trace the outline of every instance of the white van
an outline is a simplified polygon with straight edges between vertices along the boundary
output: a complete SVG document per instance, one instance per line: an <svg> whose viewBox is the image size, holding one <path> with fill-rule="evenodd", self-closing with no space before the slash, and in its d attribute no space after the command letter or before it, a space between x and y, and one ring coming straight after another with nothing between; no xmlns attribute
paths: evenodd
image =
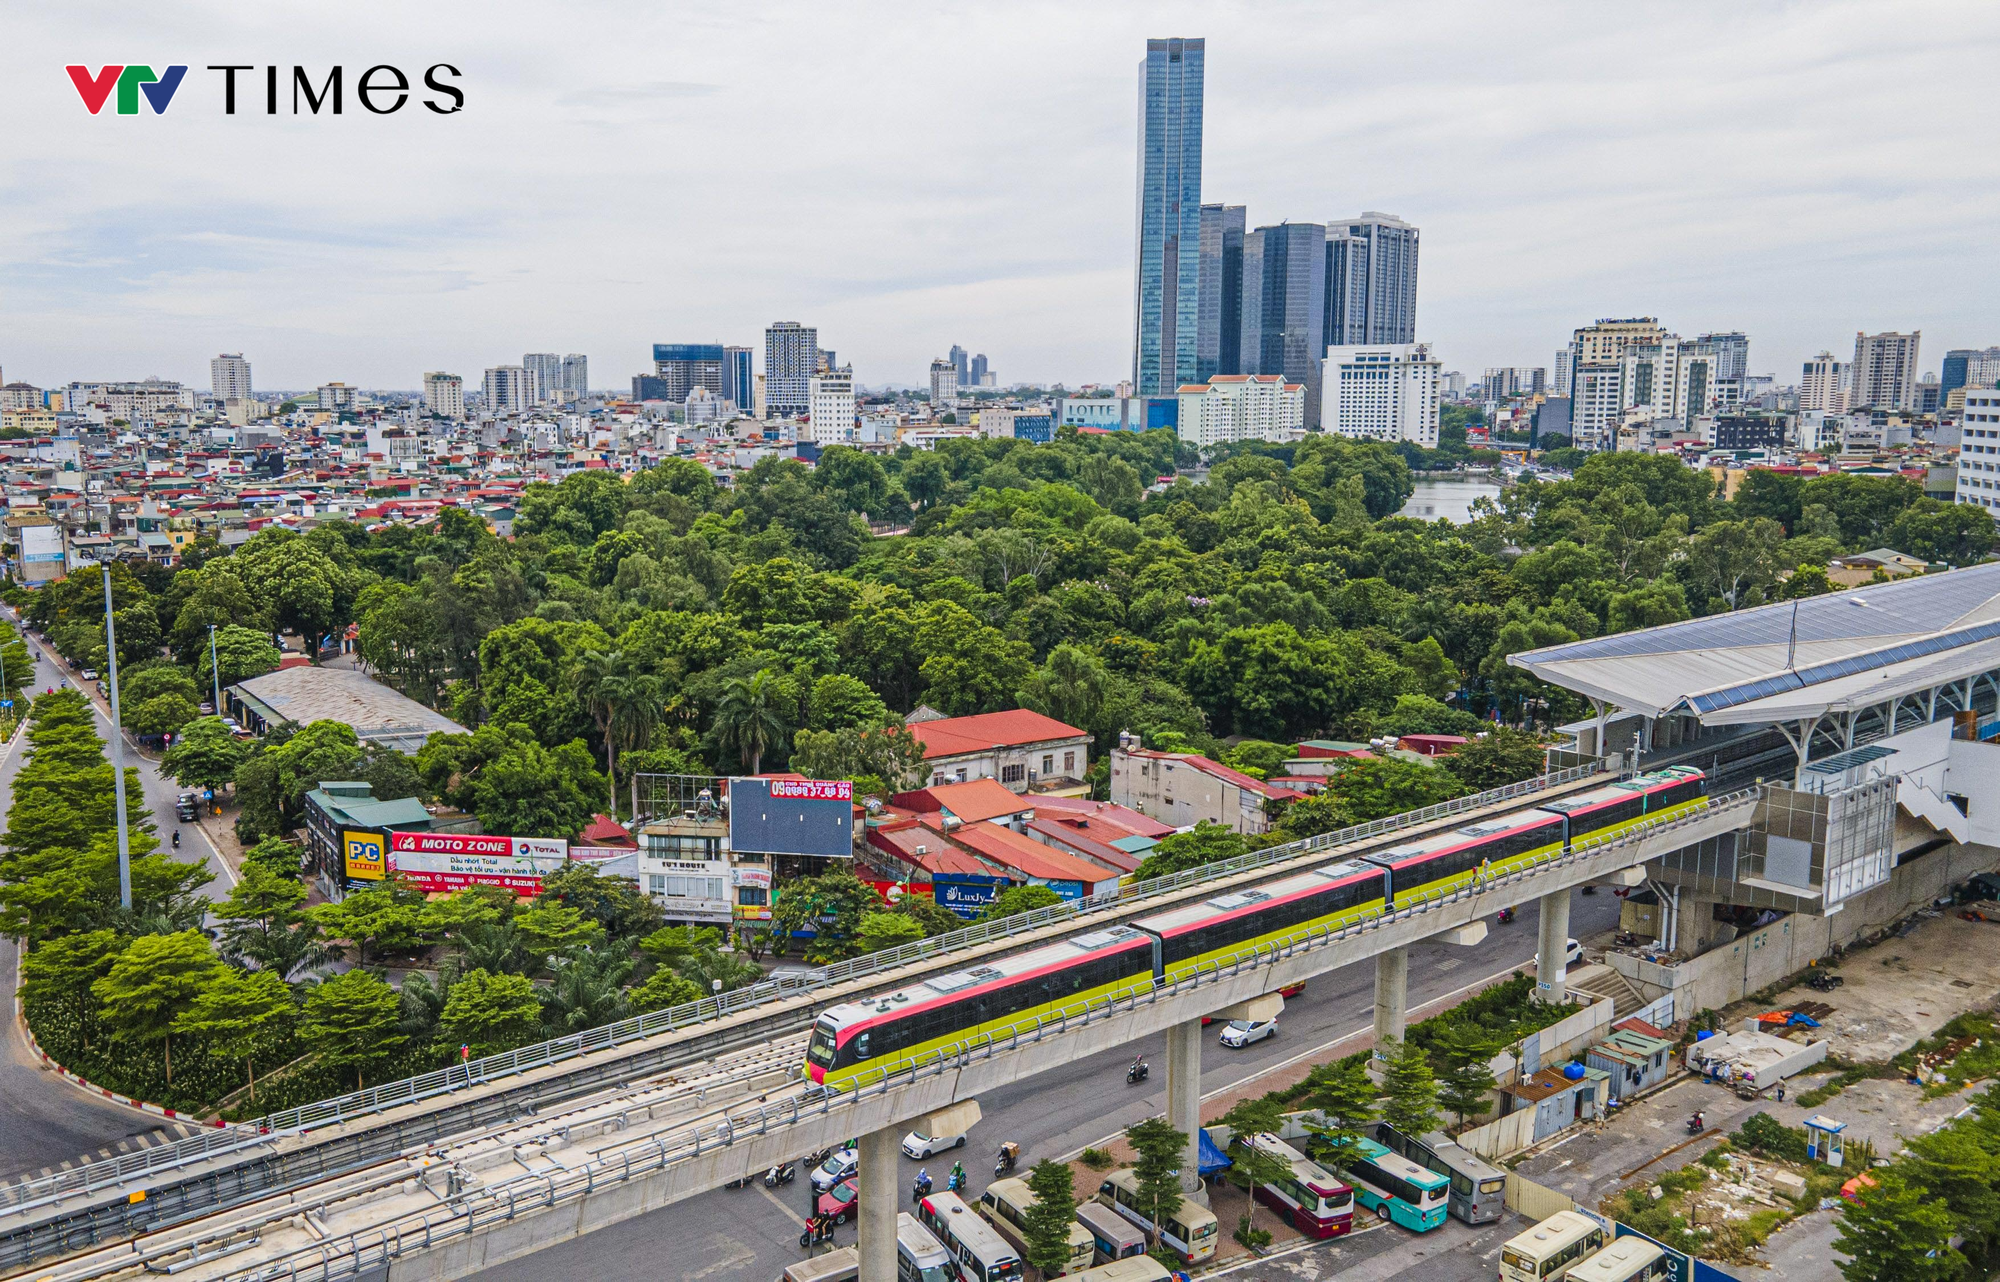
<svg viewBox="0 0 2000 1282"><path fill-rule="evenodd" d="M1015 1249L1026 1255L1025 1221L1028 1210L1036 1204L1036 1197L1023 1178L1006 1178L993 1181L979 1199L978 1210ZM1068 1263L1058 1276L1079 1273L1093 1264L1095 1244L1092 1234L1072 1218L1069 1234L1070 1255Z"/></svg>

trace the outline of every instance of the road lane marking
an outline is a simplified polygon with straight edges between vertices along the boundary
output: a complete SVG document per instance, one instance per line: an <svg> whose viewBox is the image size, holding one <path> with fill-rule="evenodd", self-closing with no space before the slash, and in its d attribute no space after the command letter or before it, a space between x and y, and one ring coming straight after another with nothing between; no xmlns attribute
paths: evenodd
<svg viewBox="0 0 2000 1282"><path fill-rule="evenodd" d="M761 1175L756 1188L761 1195L801 1229L805 1229L805 1221L790 1207L777 1197L771 1189L761 1184Z"/></svg>

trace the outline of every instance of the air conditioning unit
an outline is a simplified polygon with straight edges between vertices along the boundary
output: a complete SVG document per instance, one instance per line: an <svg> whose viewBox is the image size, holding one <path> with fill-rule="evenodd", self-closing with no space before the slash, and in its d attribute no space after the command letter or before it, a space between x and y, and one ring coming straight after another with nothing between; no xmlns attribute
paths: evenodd
<svg viewBox="0 0 2000 1282"><path fill-rule="evenodd" d="M928 855L929 851L927 844L920 844L915 847L915 853L920 856Z"/></svg>

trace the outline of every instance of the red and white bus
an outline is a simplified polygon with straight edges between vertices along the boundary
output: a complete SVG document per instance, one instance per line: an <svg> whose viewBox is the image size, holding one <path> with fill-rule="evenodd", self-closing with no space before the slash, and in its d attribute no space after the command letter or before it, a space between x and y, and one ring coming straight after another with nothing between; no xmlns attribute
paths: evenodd
<svg viewBox="0 0 2000 1282"><path fill-rule="evenodd" d="M1249 1142L1260 1151L1291 1164L1291 1178L1257 1186L1255 1198L1282 1214L1297 1231L1308 1237L1324 1239L1343 1235L1351 1231L1354 1199L1352 1189L1273 1134L1263 1133L1249 1138Z"/></svg>

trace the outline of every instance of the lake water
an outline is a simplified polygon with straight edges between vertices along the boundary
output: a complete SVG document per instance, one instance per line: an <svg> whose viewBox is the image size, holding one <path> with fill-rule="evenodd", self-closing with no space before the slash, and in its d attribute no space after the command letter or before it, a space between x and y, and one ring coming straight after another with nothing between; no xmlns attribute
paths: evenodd
<svg viewBox="0 0 2000 1282"><path fill-rule="evenodd" d="M1498 499L1501 488L1496 482L1475 479L1449 480L1417 478L1413 494L1397 515L1425 520L1444 519L1461 524L1471 521L1471 505L1480 498Z"/></svg>

